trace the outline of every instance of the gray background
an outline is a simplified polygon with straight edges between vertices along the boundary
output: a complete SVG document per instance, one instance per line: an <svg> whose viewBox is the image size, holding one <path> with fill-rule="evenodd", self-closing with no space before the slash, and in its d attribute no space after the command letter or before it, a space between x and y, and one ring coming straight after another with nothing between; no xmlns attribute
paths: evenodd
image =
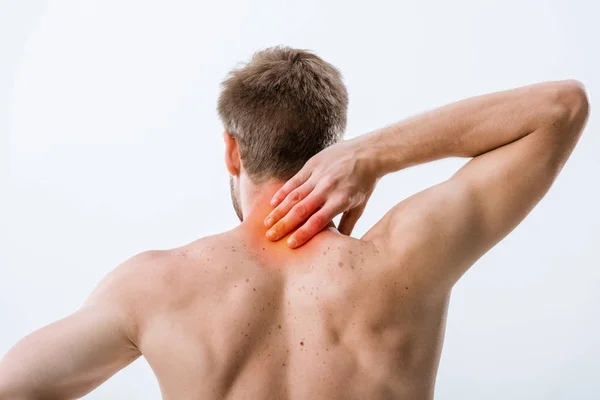
<svg viewBox="0 0 600 400"><path fill-rule="evenodd" d="M600 293L600 258L599 123L594 111L594 96L600 91L599 8L594 1L329 1L163 1L5 1L0 1L0 128L3 158L9 163L2 171L2 262L0 272L0 355L28 333L76 310L103 275L127 258L146 249L175 247L206 235L232 228L238 223L230 203L220 124L214 111L220 81L235 64L263 47L280 44L312 49L342 70L350 95L348 138L461 98L545 80L575 78L585 83L591 95L592 115L578 147L546 198L509 237L482 258L459 282L452 296L446 339L436 389L436 399L597 399L600 388ZM360 236L399 200L449 177L466 160L448 159L399 172L382 180L353 235ZM160 399L159 388L147 363L141 358L85 398L94 399Z"/></svg>

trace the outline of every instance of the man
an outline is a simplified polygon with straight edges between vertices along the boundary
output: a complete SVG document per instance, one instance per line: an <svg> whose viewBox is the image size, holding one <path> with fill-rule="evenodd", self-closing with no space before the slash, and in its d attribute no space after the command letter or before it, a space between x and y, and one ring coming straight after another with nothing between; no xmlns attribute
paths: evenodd
<svg viewBox="0 0 600 400"><path fill-rule="evenodd" d="M508 234L546 193L572 151L588 118L588 102L584 88L576 81L549 82L463 100L348 141L340 141L346 124L347 93L337 69L308 51L272 47L256 54L246 66L232 72L224 83L218 109L225 127L226 163L230 175L233 205L242 223L231 231L207 237L173 250L142 252L120 265L101 282L78 311L25 337L9 351L0 364L0 399L73 399L84 395L143 354L157 376L164 399L431 399L442 345L448 301L453 285L477 259ZM379 178L402 168L449 156L472 157L454 176L397 204L359 240L349 236ZM330 222L334 216L344 212L338 229Z"/></svg>

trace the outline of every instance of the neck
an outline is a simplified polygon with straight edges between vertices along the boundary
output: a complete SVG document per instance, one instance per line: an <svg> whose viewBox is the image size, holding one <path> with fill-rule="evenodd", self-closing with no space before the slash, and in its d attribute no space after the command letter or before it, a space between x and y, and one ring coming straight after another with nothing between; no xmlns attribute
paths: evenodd
<svg viewBox="0 0 600 400"><path fill-rule="evenodd" d="M273 196L281 187L286 182L276 181L269 181L259 186L255 185L248 179L242 179L240 183L240 200L243 217L242 225L254 225L258 223L262 226L266 233L266 228L264 228L263 222L266 217L274 208L270 205L270 201Z"/></svg>
<svg viewBox="0 0 600 400"><path fill-rule="evenodd" d="M244 230L253 233L261 243L265 243L268 245L275 244L279 244L287 246L285 242L287 238L293 231L275 243L268 241L265 236L267 229L264 225L264 219L275 208L269 204L273 196L281 187L286 182L280 181L269 181L259 186L255 185L248 179L242 179L240 190L243 221L240 226ZM331 220L326 227L336 227Z"/></svg>

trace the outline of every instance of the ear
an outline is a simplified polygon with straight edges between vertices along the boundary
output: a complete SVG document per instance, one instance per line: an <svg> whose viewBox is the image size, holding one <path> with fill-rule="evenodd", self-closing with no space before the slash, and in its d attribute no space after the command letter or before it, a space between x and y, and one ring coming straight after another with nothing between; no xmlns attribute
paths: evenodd
<svg viewBox="0 0 600 400"><path fill-rule="evenodd" d="M241 160L239 154L239 150L237 140L226 131L224 131L223 136L225 144L225 161L227 169L230 175L235 176L239 176L241 168Z"/></svg>

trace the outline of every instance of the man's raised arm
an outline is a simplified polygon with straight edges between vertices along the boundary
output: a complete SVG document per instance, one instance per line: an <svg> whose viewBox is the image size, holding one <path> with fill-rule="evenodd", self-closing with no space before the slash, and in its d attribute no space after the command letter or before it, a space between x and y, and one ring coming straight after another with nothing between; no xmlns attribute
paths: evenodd
<svg viewBox="0 0 600 400"><path fill-rule="evenodd" d="M80 398L95 388L111 376L135 360L141 354L134 343L135 327L132 307L135 303L135 291L130 287L136 281L135 272L140 266L153 258L152 252L145 252L131 258L111 272L95 289L80 309L71 315L48 325L30 334L17 343L4 357L0 362L0 400L69 399Z"/></svg>
<svg viewBox="0 0 600 400"><path fill-rule="evenodd" d="M449 180L419 193L401 202L363 237L385 248L392 263L394 259L412 260L413 265L429 266L420 270L420 279L449 288L472 263L513 229L529 212L547 191L571 153L587 120L589 106L585 90L577 80L543 83L466 99L417 116L352 140L333 145L313 157L300 172L284 185L274 198L276 207L270 215L276 223L264 221L280 237L302 224L289 239L303 244L337 214L344 212L339 229L348 232L347 224L353 225L379 177L410 166L446 157L457 156L474 158Z"/></svg>

